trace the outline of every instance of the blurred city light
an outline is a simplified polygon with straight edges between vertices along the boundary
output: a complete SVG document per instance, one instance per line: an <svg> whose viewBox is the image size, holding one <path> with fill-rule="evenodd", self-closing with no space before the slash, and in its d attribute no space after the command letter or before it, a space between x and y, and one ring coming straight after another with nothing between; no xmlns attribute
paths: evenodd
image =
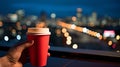
<svg viewBox="0 0 120 67"><path fill-rule="evenodd" d="M24 24L22 27L23 30L26 30L27 28L26 24L25 26Z"/></svg>
<svg viewBox="0 0 120 67"><path fill-rule="evenodd" d="M114 43L112 41L108 41L108 45L110 46Z"/></svg>
<svg viewBox="0 0 120 67"><path fill-rule="evenodd" d="M18 18L17 14L9 14L8 16L12 22L16 22L18 19Z"/></svg>
<svg viewBox="0 0 120 67"><path fill-rule="evenodd" d="M104 30L103 36L106 37L115 37L115 31L113 30Z"/></svg>
<svg viewBox="0 0 120 67"><path fill-rule="evenodd" d="M26 21L26 25L29 26L33 23L30 21Z"/></svg>
<svg viewBox="0 0 120 67"><path fill-rule="evenodd" d="M100 37L100 33L98 33L95 35L99 38Z"/></svg>
<svg viewBox="0 0 120 67"><path fill-rule="evenodd" d="M78 45L77 44L73 44L72 48L74 49L78 49Z"/></svg>
<svg viewBox="0 0 120 67"><path fill-rule="evenodd" d="M12 29L11 32L13 36L17 36L15 35L17 34L15 29Z"/></svg>
<svg viewBox="0 0 120 67"><path fill-rule="evenodd" d="M90 30L86 28L77 26L73 24L68 24L64 22L59 22L58 25L59 25L66 28L70 29L74 29L75 30L83 33L87 33L87 34L95 37L101 40L102 39L102 35L100 33Z"/></svg>
<svg viewBox="0 0 120 67"><path fill-rule="evenodd" d="M101 34L99 38L101 41L103 38L103 36Z"/></svg>
<svg viewBox="0 0 120 67"><path fill-rule="evenodd" d="M75 23L74 25L73 23L71 26L71 29L75 29L76 27Z"/></svg>
<svg viewBox="0 0 120 67"><path fill-rule="evenodd" d="M78 20L77 19L74 15L72 18L73 23L74 22Z"/></svg>
<svg viewBox="0 0 120 67"><path fill-rule="evenodd" d="M117 35L116 38L116 40L120 40L120 35Z"/></svg>
<svg viewBox="0 0 120 67"><path fill-rule="evenodd" d="M118 53L120 52L120 50L115 51Z"/></svg>
<svg viewBox="0 0 120 67"><path fill-rule="evenodd" d="M52 13L51 16L51 18L54 18L52 19L56 18L56 14L54 13Z"/></svg>
<svg viewBox="0 0 120 67"><path fill-rule="evenodd" d="M40 16L36 15L29 15L25 16L24 17L25 13L24 10L17 10L16 13L10 13L5 16L0 15L0 37L2 40L4 36L4 40L7 41L14 39L21 40L23 35L23 37L24 37L27 31L27 28L30 27L35 27L40 28L49 27L53 34L51 34L53 42L54 45L58 44L60 45L64 44L73 46L72 47L73 49L77 49L79 45L77 44L73 44L74 43L91 43L91 41L95 43L102 42L99 44L103 44L104 42L104 46L109 46L114 49L120 45L117 44L120 44L119 42L120 38L119 31L120 23L120 19L115 19L109 16L99 17L99 13L98 15L97 12L92 12L89 16L89 14L84 12L83 10L86 10L83 8L75 8L76 10L73 9L74 13L71 12L71 15L64 17L62 16L66 13L62 13L61 17L58 17L60 13L60 11L58 15L56 12L58 10L54 11L51 11L47 13L46 11L41 11L41 15ZM27 14L32 12L29 12L25 14ZM87 47L87 48L90 47L92 46L88 46ZM47 10L49 10L48 7ZM49 16L47 15L48 13L49 15ZM57 40L56 38L54 37L57 37ZM98 48L99 45L97 45ZM93 46L94 47L96 47L97 46ZM69 12L68 10L67 12ZM56 41L54 40L56 39ZM71 45L72 43L73 45ZM18 34L20 35L17 35ZM95 39L96 38L98 39Z"/></svg>
<svg viewBox="0 0 120 67"><path fill-rule="evenodd" d="M16 36L17 40L21 40L21 35L18 35Z"/></svg>
<svg viewBox="0 0 120 67"><path fill-rule="evenodd" d="M0 22L0 27L4 26L3 25L3 22L1 20Z"/></svg>
<svg viewBox="0 0 120 67"><path fill-rule="evenodd" d="M116 44L113 44L112 47L114 50L116 48Z"/></svg>
<svg viewBox="0 0 120 67"><path fill-rule="evenodd" d="M68 37L69 35L69 33L67 32L63 34L65 35L63 36Z"/></svg>
<svg viewBox="0 0 120 67"><path fill-rule="evenodd" d="M22 30L21 22L16 22L16 26L17 30Z"/></svg>
<svg viewBox="0 0 120 67"><path fill-rule="evenodd" d="M55 31L57 36L60 36L61 35L61 31L62 30L58 29Z"/></svg>
<svg viewBox="0 0 120 67"><path fill-rule="evenodd" d="M9 41L9 37L8 36L4 36L4 40L7 41Z"/></svg>
<svg viewBox="0 0 120 67"><path fill-rule="evenodd" d="M83 32L86 33L87 33L88 29L87 28L83 28Z"/></svg>
<svg viewBox="0 0 120 67"><path fill-rule="evenodd" d="M67 31L67 29L66 28L62 28L62 33L66 33Z"/></svg>
<svg viewBox="0 0 120 67"><path fill-rule="evenodd" d="M71 40L67 40L66 43L67 45L71 45L72 41L71 43Z"/></svg>
<svg viewBox="0 0 120 67"><path fill-rule="evenodd" d="M18 11L17 9L16 14L20 15L24 15L25 13L26 12L22 9L19 10Z"/></svg>
<svg viewBox="0 0 120 67"><path fill-rule="evenodd" d="M72 38L73 37L69 36L68 35L67 40L72 40Z"/></svg>

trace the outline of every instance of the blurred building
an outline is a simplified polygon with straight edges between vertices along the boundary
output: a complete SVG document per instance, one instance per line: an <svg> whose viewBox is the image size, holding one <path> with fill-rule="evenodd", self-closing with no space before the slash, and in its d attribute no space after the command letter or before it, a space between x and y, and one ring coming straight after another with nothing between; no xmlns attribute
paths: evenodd
<svg viewBox="0 0 120 67"><path fill-rule="evenodd" d="M77 15L76 13L77 19L77 24L81 25L82 23L82 8L77 8Z"/></svg>

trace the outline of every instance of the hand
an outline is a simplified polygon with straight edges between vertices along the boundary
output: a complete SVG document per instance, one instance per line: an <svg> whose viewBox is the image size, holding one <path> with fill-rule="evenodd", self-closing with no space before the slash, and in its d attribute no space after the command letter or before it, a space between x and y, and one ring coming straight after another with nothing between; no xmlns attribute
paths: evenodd
<svg viewBox="0 0 120 67"><path fill-rule="evenodd" d="M29 52L26 52L26 48L27 48L33 45L34 41L28 41L26 42L25 42L16 46L12 48L8 51L7 55L4 56L0 58L0 67L22 67L23 66L23 62L24 64L27 57L27 53ZM48 55L49 56L50 56L49 52Z"/></svg>

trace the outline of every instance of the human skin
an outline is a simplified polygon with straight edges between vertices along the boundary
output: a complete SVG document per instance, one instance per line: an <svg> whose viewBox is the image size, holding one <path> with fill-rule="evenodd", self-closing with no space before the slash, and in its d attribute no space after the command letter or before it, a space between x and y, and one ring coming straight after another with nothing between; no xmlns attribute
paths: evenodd
<svg viewBox="0 0 120 67"><path fill-rule="evenodd" d="M15 46L9 50L7 54L5 56L1 57L0 58L0 67L23 67L23 63L24 65L26 61L26 59L28 55L27 52L28 54L27 49L27 48L33 45L34 41L32 40L33 41L28 41L21 43L16 46ZM49 56L50 56L49 52L48 55ZM49 46L48 46L49 48L51 47Z"/></svg>

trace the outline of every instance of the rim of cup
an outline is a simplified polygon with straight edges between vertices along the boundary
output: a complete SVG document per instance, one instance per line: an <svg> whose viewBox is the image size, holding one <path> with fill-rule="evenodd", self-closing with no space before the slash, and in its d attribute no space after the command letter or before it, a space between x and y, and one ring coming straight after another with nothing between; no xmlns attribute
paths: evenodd
<svg viewBox="0 0 120 67"><path fill-rule="evenodd" d="M49 30L49 28L37 28L31 27L33 28L28 28L27 34L51 34Z"/></svg>

